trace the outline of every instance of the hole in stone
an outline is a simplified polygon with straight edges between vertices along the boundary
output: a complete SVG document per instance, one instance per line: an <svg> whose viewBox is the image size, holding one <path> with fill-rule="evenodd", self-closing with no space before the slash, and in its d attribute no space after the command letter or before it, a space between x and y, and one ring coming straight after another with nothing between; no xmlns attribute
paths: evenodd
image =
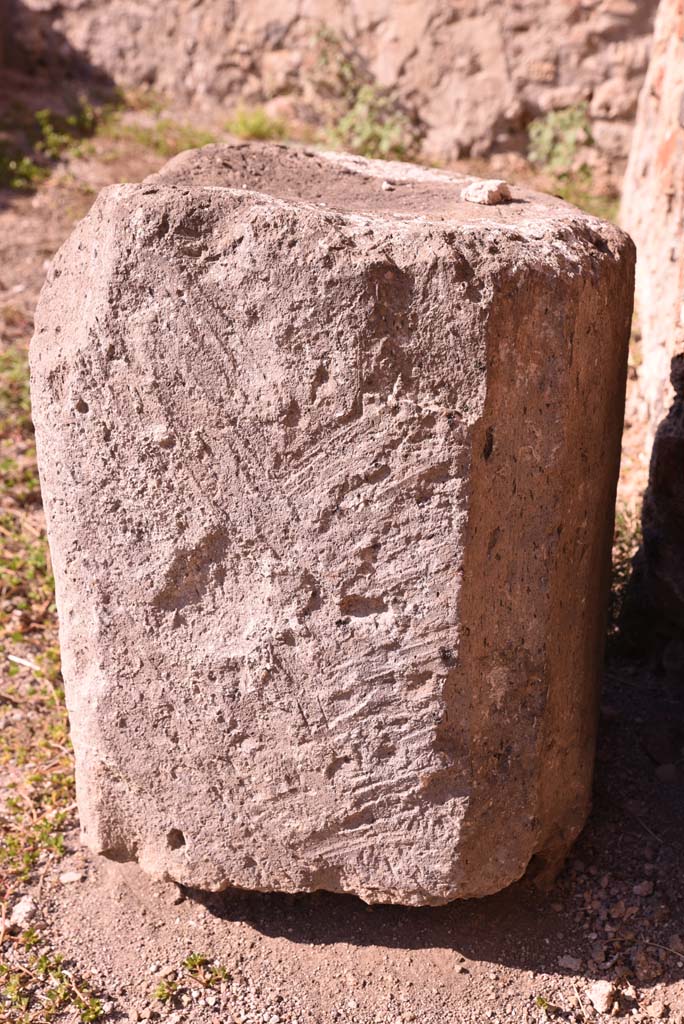
<svg viewBox="0 0 684 1024"><path fill-rule="evenodd" d="M340 603L340 612L345 616L363 617L375 614L380 614L387 611L387 605L383 598L363 595L349 594L341 598Z"/></svg>
<svg viewBox="0 0 684 1024"><path fill-rule="evenodd" d="M484 448L483 449L483 457L485 461L489 459L493 451L494 443L494 435L493 428L489 427L486 432Z"/></svg>
<svg viewBox="0 0 684 1024"><path fill-rule="evenodd" d="M183 832L177 829L172 829L167 836L167 842L170 849L175 850L179 849L186 845L186 841Z"/></svg>
<svg viewBox="0 0 684 1024"><path fill-rule="evenodd" d="M75 404L75 409L80 413L84 413L88 412L89 408L88 404L83 398L79 398Z"/></svg>

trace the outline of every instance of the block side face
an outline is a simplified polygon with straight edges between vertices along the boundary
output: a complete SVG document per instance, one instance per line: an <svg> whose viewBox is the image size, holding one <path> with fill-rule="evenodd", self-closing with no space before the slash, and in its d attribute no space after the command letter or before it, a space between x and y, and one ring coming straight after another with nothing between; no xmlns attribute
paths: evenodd
<svg viewBox="0 0 684 1024"><path fill-rule="evenodd" d="M447 764L436 741L450 650L457 646L460 540L467 507L468 437L482 406L485 308L465 254L447 243L416 259L417 235L399 237L318 214L275 208L270 201L214 195L198 199L173 196L146 205L116 196L109 213L117 258L101 291L106 314L79 325L59 365L60 392L40 364L48 339L34 353L34 395L59 590L68 697L78 755L81 809L88 842L115 857L137 857L149 869L198 886L346 890L374 899L426 902L454 891L453 850L468 792L467 736L453 762L449 792L431 796L431 781ZM67 253L50 314L53 323L75 254Z"/></svg>
<svg viewBox="0 0 684 1024"><path fill-rule="evenodd" d="M509 299L498 304L489 322L487 396L483 415L473 434L469 516L464 538L465 562L458 616L462 637L449 700L462 707L464 690L471 694L469 738L474 755L469 806L461 826L459 855L479 864L479 893L498 889L504 877L515 881L536 856L540 866L557 867L584 825L589 812L608 592L614 506L619 464L632 303L634 252L628 241L612 253L578 229L575 272L558 275L551 292L544 268L531 264L516 273L503 273L499 288Z"/></svg>

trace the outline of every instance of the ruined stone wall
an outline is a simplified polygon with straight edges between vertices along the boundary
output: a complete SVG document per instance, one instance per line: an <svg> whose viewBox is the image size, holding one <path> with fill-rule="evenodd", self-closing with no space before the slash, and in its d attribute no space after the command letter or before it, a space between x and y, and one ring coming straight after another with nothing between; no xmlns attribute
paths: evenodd
<svg viewBox="0 0 684 1024"><path fill-rule="evenodd" d="M314 120L325 97L318 88L321 34L338 39L345 62L394 95L419 124L423 155L444 160L525 145L525 126L531 118L549 110L588 103L597 148L613 159L626 157L638 93L647 64L655 0L373 0L209 0L15 0L15 41L34 53L41 47L41 34L49 28L124 86L148 85L180 101L197 106L232 105L238 101L256 104L286 96Z"/></svg>
<svg viewBox="0 0 684 1024"><path fill-rule="evenodd" d="M642 332L642 361L639 372L640 386L645 399L652 434L668 410L673 394L669 381L671 357L684 351L684 0L662 0L657 19L652 61L640 101L633 146L626 175L622 211L622 222L637 243L639 257L636 282L638 309Z"/></svg>
<svg viewBox="0 0 684 1024"><path fill-rule="evenodd" d="M636 241L638 252L636 292L642 335L642 358L639 370L639 384L648 416L649 440L653 439L648 488L643 505L643 549L640 568L661 633L674 632L678 637L678 665L681 661L684 620L684 426L684 0L661 0L657 15L651 63L641 96L623 196L622 221Z"/></svg>

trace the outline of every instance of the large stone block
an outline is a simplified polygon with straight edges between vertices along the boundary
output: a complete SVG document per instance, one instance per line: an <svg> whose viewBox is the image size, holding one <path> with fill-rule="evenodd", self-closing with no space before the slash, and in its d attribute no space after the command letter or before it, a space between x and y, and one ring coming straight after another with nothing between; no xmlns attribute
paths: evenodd
<svg viewBox="0 0 684 1024"><path fill-rule="evenodd" d="M196 887L346 891L372 901L424 904L489 893L522 876L532 858L554 863L584 825L589 799L632 295L633 248L621 231L552 198L513 189L513 202L487 208L460 199L471 180L421 168L245 144L182 154L146 183L107 188L57 256L42 294L32 348L32 390L42 479L57 586L64 668L77 764L78 796L84 839L95 850Z"/></svg>

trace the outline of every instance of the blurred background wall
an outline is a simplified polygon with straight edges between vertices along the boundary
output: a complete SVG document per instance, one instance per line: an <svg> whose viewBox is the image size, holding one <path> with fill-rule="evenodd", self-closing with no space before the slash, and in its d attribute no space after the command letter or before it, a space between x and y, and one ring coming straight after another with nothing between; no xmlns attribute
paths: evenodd
<svg viewBox="0 0 684 1024"><path fill-rule="evenodd" d="M525 149L528 121L548 111L586 105L596 149L610 161L623 161L627 156L639 90L646 71L656 0L270 0L28 0L0 0L10 5L7 58L32 65L59 60L55 38L125 87L148 86L181 103L203 108L228 103L271 104L288 118L316 124L345 87L345 76L354 75L391 92L393 99L412 120L423 158L445 161L510 149Z"/></svg>

